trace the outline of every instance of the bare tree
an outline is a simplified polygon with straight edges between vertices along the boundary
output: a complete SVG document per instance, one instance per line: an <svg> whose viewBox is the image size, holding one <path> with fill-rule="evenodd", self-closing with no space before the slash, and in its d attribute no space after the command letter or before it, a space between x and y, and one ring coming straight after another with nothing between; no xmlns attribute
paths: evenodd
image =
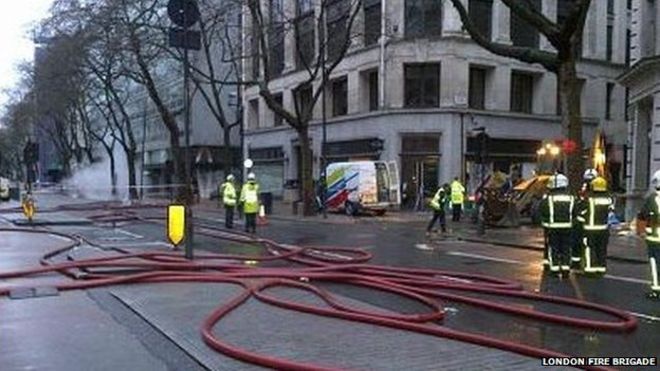
<svg viewBox="0 0 660 371"><path fill-rule="evenodd" d="M270 14L265 15L259 0L247 0L251 22L251 33L256 48L250 52L254 62L258 64L258 76L253 77L258 86L260 95L270 109L296 131L301 151L301 171L303 211L304 216L315 214L311 142L310 144L309 129L314 107L329 83L329 77L345 56L354 36L353 25L361 6L361 0L321 0L319 14L314 14L313 10L299 14L293 19L287 19L281 10L271 8ZM296 44L300 46L303 41L298 30L313 21L318 53L311 55L305 54L302 47L296 48L299 67L306 72L305 78L300 84L294 95L294 111L289 110L277 99L270 88L270 82L277 77L269 50L274 36L282 33L295 32ZM333 31L326 30L328 10L332 10L333 17L339 21L333 24Z"/></svg>
<svg viewBox="0 0 660 371"><path fill-rule="evenodd" d="M451 0L453 6L457 9L464 27L477 44L495 54L513 58L528 63L537 63L557 75L562 117L562 127L565 136L575 144L575 150L567 156L568 175L573 188L579 187L583 167L582 158L582 125L580 103L580 95L576 69L578 51L581 46L582 35L591 0L574 0L566 18L563 23L553 22L544 15L527 0L501 0L510 9L511 14L520 18L546 37L557 52L550 52L528 47L506 45L492 41L480 33L475 23L471 18L461 0Z"/></svg>

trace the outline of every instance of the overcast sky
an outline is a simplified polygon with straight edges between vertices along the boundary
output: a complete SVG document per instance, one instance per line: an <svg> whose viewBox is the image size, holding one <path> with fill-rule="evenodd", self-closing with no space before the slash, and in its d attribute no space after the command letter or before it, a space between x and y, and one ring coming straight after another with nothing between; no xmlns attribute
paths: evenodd
<svg viewBox="0 0 660 371"><path fill-rule="evenodd" d="M18 79L16 68L21 61L33 59L33 45L29 35L29 31L32 25L40 19L46 16L52 0L0 0L2 3L2 8L0 8L0 109L5 106L6 98L3 90L11 88Z"/></svg>

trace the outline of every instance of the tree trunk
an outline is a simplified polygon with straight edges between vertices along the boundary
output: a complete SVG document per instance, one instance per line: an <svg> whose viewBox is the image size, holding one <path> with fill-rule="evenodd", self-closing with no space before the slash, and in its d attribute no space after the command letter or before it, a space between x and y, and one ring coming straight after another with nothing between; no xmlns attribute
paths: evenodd
<svg viewBox="0 0 660 371"><path fill-rule="evenodd" d="M575 59L571 53L566 53L569 55L560 62L558 76L560 91L560 98L562 109L562 132L564 137L575 143L575 151L566 155L566 169L570 184L570 189L575 192L580 188L584 162L582 158L582 126L579 88L577 79Z"/></svg>
<svg viewBox="0 0 660 371"><path fill-rule="evenodd" d="M307 123L303 125L301 125L302 129L298 131L298 136L300 147L301 175L300 173L301 183L301 191L303 206L303 216L313 216L316 212L314 205L315 199L313 181L313 174L312 153Z"/></svg>
<svg viewBox="0 0 660 371"><path fill-rule="evenodd" d="M111 189L111 195L116 197L117 193L117 183L116 164L113 149L114 146L109 146L104 143L102 143L108 155L110 163Z"/></svg>
<svg viewBox="0 0 660 371"><path fill-rule="evenodd" d="M136 158L135 150L129 150L126 154L126 158L128 170L128 181L129 199L134 200L138 199L138 191L136 187L137 185L136 177L136 173L135 156Z"/></svg>

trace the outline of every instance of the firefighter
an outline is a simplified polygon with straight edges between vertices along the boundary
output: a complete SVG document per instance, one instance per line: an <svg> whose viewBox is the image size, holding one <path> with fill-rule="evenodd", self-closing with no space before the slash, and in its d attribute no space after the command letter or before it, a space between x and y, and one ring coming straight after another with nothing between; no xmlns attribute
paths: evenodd
<svg viewBox="0 0 660 371"><path fill-rule="evenodd" d="M605 274L606 270L607 246L609 238L608 221L608 214L613 208L614 201L607 191L607 181L601 177L597 177L591 181L590 189L584 196L578 200L576 207L576 224L580 224L582 242L581 246L584 248L582 266L584 273L588 275L601 276Z"/></svg>
<svg viewBox="0 0 660 371"><path fill-rule="evenodd" d="M240 195L240 200L243 205L243 212L245 216L245 232L252 233L256 233L256 220L259 209L259 186L256 181L256 177L254 173L249 173L247 177L247 182L243 186Z"/></svg>
<svg viewBox="0 0 660 371"><path fill-rule="evenodd" d="M429 205L433 210L433 217L428 225L426 234L429 236L433 229L434 224L438 221L441 227L442 233L446 233L445 208L447 201L447 194L446 189L449 185L445 184L437 190L434 196Z"/></svg>
<svg viewBox="0 0 660 371"><path fill-rule="evenodd" d="M638 216L639 220L645 222L645 238L647 245L650 269L651 273L651 290L646 296L651 299L660 299L660 274L658 267L660 260L660 169L653 174L652 183L656 190L646 199L641 211Z"/></svg>
<svg viewBox="0 0 660 371"><path fill-rule="evenodd" d="M573 243L571 249L571 269L579 270L583 265L581 260L584 255L584 238L583 223L575 223L573 231L574 234L573 239ZM583 174L583 181L580 189L578 193L578 203L587 199L589 192L591 192L591 182L598 176L598 172L594 169L587 169Z"/></svg>
<svg viewBox="0 0 660 371"><path fill-rule="evenodd" d="M550 177L547 185L549 192L543 198L541 202L540 209L542 224L547 233L548 241L548 252L549 268L551 272L563 277L568 277L570 270L570 249L572 242L573 212L575 201L575 197L568 192L568 178L562 174L557 174Z"/></svg>
<svg viewBox="0 0 660 371"><path fill-rule="evenodd" d="M452 205L452 221L456 222L460 221L461 213L463 208L465 188L460 182L458 177L455 177L453 181L450 186L451 192L450 196Z"/></svg>
<svg viewBox="0 0 660 371"><path fill-rule="evenodd" d="M226 177L226 181L221 185L219 195L222 195L222 200L225 211L225 227L232 230L233 226L234 211L237 201L237 195L235 186L234 182L235 178L231 173Z"/></svg>

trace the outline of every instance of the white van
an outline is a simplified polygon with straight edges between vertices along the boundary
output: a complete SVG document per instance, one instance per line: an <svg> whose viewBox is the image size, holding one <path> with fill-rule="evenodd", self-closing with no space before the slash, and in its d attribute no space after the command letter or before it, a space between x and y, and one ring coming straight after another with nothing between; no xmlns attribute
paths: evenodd
<svg viewBox="0 0 660 371"><path fill-rule="evenodd" d="M396 162L374 161L360 161L358 162L342 162L329 164L326 169L327 186L326 195L326 205L329 211L343 211L350 215L355 215L361 211L365 211L381 215L389 208L400 205L399 178Z"/></svg>

